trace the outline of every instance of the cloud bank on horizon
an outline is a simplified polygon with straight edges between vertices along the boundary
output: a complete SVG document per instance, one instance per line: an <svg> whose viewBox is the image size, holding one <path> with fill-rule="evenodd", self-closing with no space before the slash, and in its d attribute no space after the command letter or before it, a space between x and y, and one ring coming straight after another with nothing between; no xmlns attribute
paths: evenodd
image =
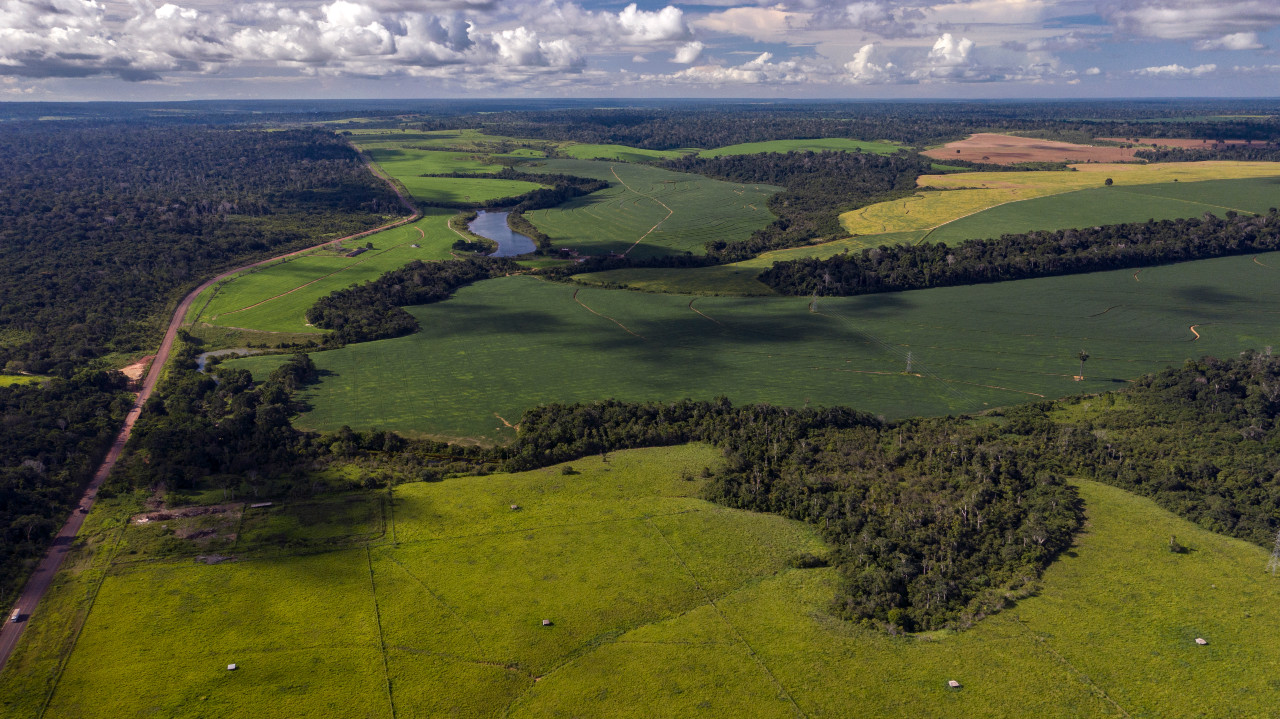
<svg viewBox="0 0 1280 719"><path fill-rule="evenodd" d="M522 95L752 97L1035 97L1145 95L1276 95L1280 85L1280 5L1273 0L940 0L930 3L869 0L702 0L695 4L642 1L623 3L594 0L275 0L230 4L205 0L0 0L0 97L68 99L198 97Z"/></svg>

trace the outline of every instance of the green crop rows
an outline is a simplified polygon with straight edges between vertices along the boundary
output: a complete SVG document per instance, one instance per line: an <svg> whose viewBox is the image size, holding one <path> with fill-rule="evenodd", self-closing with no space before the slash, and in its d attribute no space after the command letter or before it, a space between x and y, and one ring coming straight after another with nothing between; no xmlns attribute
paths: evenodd
<svg viewBox="0 0 1280 719"><path fill-rule="evenodd" d="M583 160L555 160L535 165L539 170L609 180L611 187L553 209L530 212L526 215L539 229L551 237L554 247L573 249L586 254L625 253L637 257L689 252L702 255L706 243L715 240L740 241L775 219L765 203L778 189L767 185L741 185L644 166Z"/></svg>
<svg viewBox="0 0 1280 719"><path fill-rule="evenodd" d="M1121 387L1138 375L1193 357L1280 344L1280 253L1257 257L1234 257L1153 268L819 301L814 313L807 298L698 298L558 285L528 277L505 278L466 287L445 303L410 308L424 330L411 336L312 354L318 366L331 373L303 395L314 408L297 419L298 426L333 431L345 424L441 436L505 440L512 435L494 413L515 424L523 410L541 403L616 398L630 400L728 397L736 402L768 402L784 405L846 405L893 417L971 412L990 407ZM229 362L264 374L280 359L252 356ZM1092 355L1084 382L1075 382L1076 355L1083 347Z"/></svg>

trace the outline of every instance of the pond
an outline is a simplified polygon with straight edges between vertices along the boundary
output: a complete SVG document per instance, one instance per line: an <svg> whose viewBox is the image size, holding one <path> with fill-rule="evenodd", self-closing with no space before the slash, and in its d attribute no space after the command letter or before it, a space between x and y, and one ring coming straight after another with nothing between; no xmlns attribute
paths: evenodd
<svg viewBox="0 0 1280 719"><path fill-rule="evenodd" d="M498 243L498 250L489 256L495 257L511 257L532 252L536 249L536 245L532 239L522 234L512 231L507 224L508 212L490 212L482 210L478 212L477 217L468 224L468 229L475 234L493 240Z"/></svg>

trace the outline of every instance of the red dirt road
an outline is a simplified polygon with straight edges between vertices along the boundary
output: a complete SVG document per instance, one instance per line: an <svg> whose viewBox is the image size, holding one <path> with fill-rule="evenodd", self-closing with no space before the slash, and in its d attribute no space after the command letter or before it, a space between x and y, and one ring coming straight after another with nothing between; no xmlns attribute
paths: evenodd
<svg viewBox="0 0 1280 719"><path fill-rule="evenodd" d="M214 284L240 272L291 257L329 245L361 237L415 221L422 216L394 184L390 183L401 201L413 214L408 218L366 231L229 270L203 283L184 298L175 311L161 345L117 436L73 513L55 537L53 543L25 585L17 602L5 615L0 630L0 670L3 669L37 605L49 588L96 498L100 487L116 463L146 402L154 389L171 352L177 334L188 311L200 293ZM9 621L15 607L20 612L20 622ZM375 170L374 175L386 178Z"/></svg>

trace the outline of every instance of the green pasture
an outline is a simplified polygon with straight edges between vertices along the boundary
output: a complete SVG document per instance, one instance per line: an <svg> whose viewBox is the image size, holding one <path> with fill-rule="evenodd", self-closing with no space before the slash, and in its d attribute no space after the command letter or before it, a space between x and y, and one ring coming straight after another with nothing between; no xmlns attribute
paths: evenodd
<svg viewBox="0 0 1280 719"><path fill-rule="evenodd" d="M503 198L520 195L545 186L535 183L518 180L471 178L402 176L392 175L399 180L416 200L427 204L440 203L484 203Z"/></svg>
<svg viewBox="0 0 1280 719"><path fill-rule="evenodd" d="M487 134L475 129L446 130L425 132L408 130L402 131L382 129L352 129L350 140L359 147L401 147L428 150L474 152L489 154L510 154L520 156L540 156L547 147L554 147L557 143L542 140L514 138Z"/></svg>
<svg viewBox="0 0 1280 719"><path fill-rule="evenodd" d="M1004 234L1024 233L1035 230L1053 230L1168 219L1199 217L1206 213L1222 216L1228 211L1261 214L1280 204L1280 177L1274 177L1095 188L1006 204L946 224L924 236L926 241L956 244L968 239L994 238Z"/></svg>
<svg viewBox="0 0 1280 719"><path fill-rule="evenodd" d="M593 160L610 160L626 162L643 162L661 159L676 159L685 155L700 152L696 149L666 150L652 150L621 145L603 144L572 144L561 148L558 153L575 159Z"/></svg>
<svg viewBox="0 0 1280 719"><path fill-rule="evenodd" d="M423 218L413 223L348 242L342 251L320 250L238 275L206 291L194 304L187 320L196 324L284 333L317 333L322 331L307 325L304 314L318 299L340 289L372 279L415 260L431 261L450 258L449 248L458 237L448 226L448 219L457 213L450 210L428 209ZM353 257L346 257L344 253L372 242L374 249Z"/></svg>
<svg viewBox="0 0 1280 719"><path fill-rule="evenodd" d="M742 185L640 165L583 160L552 160L532 166L542 171L589 177L609 181L611 187L553 208L528 212L525 216L552 239L553 247L574 249L585 254L627 253L633 257L686 253L703 254L705 243L716 240L739 241L776 219L765 203L779 188L765 185Z"/></svg>
<svg viewBox="0 0 1280 719"><path fill-rule="evenodd" d="M444 174L453 172L470 173L489 173L501 170L503 166L490 162L490 155L423 150L397 146L382 147L377 146L366 149L366 153L390 175L402 180L424 174Z"/></svg>
<svg viewBox="0 0 1280 719"><path fill-rule="evenodd" d="M584 285L608 287L622 287L645 292L703 295L748 296L764 296L777 294L772 288L758 280L758 276L765 267L749 267L742 263L695 268L632 268L574 275L573 280Z"/></svg>
<svg viewBox="0 0 1280 719"><path fill-rule="evenodd" d="M724 156L769 153L778 153L811 151L815 152L828 151L864 152L883 155L893 154L904 148L900 144L884 141L867 141L842 138L819 138L815 139L794 139L744 143L698 152L699 157L711 158Z"/></svg>
<svg viewBox="0 0 1280 719"><path fill-rule="evenodd" d="M847 717L852 706L861 717L1142 717L1267 716L1274 710L1275 678L1264 668L1280 664L1280 579L1266 573L1267 550L1200 529L1121 489L1078 481L1088 521L1075 546L1048 569L1035 595L965 631L895 638L839 620L827 613L839 577L833 569L790 570L787 561L801 552L826 552L811 526L773 516L726 509L700 500L702 468L719 464L719 452L703 445L617 452L543 470L399 486L389 504L384 493L344 496L274 509L281 520L324 503L378 508L386 531L371 536L366 514L336 511L330 539L296 536L293 548L247 543L217 565L136 554L124 563L110 541L143 529L114 519L128 517L118 502L101 505L85 529L96 553L80 550L37 613L14 660L0 677L0 712L11 717L107 717L435 717L662 716ZM1178 556L1166 550L1170 534L1193 551Z"/></svg>
<svg viewBox="0 0 1280 719"><path fill-rule="evenodd" d="M409 309L423 329L414 335L312 354L317 365L329 374L302 394L313 408L296 419L297 427L333 431L345 424L444 437L504 441L513 435L495 414L515 424L523 411L538 404L602 399L655 400L725 396L736 402L768 402L785 406L846 405L891 417L969 413L992 407L1122 387L1138 375L1207 354L1228 354L1280 343L1280 252L1131 270L847 298L821 298L812 312L809 298L733 298L651 294L556 284L529 277L500 278L460 289L449 301ZM281 360L277 357L250 357L227 362L263 376ZM1081 348L1091 353L1083 382L1073 381Z"/></svg>

